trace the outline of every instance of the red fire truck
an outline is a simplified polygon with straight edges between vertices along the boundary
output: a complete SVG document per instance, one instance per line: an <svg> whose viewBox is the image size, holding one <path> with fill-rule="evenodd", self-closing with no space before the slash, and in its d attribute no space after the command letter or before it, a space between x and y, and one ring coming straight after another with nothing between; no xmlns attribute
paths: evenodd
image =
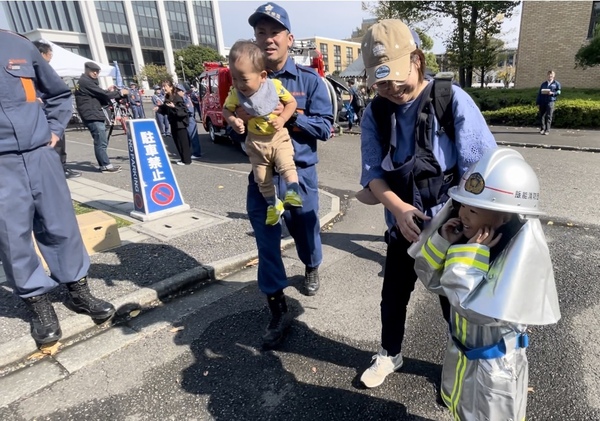
<svg viewBox="0 0 600 421"><path fill-rule="evenodd" d="M212 142L216 141L219 136L229 137L244 150L243 137L238 135L229 128L222 115L223 104L232 85L230 70L224 63L216 62L204 62L205 70L199 77L201 100L201 111L203 127L208 133ZM312 67L319 73L327 87L333 109L333 115L337 117L338 105L336 92L329 80L325 76L322 54L311 44L301 44L295 43L291 50L291 55L297 64Z"/></svg>

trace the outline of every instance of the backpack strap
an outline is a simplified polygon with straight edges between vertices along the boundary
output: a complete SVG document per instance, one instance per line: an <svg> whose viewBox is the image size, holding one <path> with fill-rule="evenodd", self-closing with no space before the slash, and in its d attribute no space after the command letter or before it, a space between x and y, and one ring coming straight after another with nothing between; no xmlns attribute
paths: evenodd
<svg viewBox="0 0 600 421"><path fill-rule="evenodd" d="M388 100L378 95L371 101L370 105L376 125L382 148L382 160L389 153L391 146L391 119L395 109L395 104Z"/></svg>
<svg viewBox="0 0 600 421"><path fill-rule="evenodd" d="M442 131L446 133L450 140L455 141L455 134L453 110L452 105L453 94L452 85L452 78L443 73L440 73L434 78L431 96L435 115L441 127L440 132Z"/></svg>

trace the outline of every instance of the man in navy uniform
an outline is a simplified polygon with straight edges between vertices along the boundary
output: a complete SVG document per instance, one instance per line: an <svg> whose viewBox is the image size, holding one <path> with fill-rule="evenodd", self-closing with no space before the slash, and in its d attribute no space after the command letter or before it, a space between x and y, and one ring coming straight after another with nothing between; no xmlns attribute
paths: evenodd
<svg viewBox="0 0 600 421"><path fill-rule="evenodd" d="M93 62L86 62L84 65L84 73L80 76L75 94L76 104L78 112L85 126L89 129L93 139L95 156L99 165L99 170L103 173L116 173L121 171L121 166L113 166L108 156L107 150L109 142L106 131L106 118L102 109L102 105L109 105L111 99L120 99L127 96L129 92L127 89L117 89L113 91L108 91L99 87L98 76L101 69L99 65Z"/></svg>
<svg viewBox="0 0 600 421"><path fill-rule="evenodd" d="M142 98L140 92L137 88L136 84L132 82L130 85L128 100L134 119L138 119L145 118L145 115L142 103Z"/></svg>
<svg viewBox="0 0 600 421"><path fill-rule="evenodd" d="M322 261L322 249L320 233L318 181L316 167L318 161L317 150L317 140L326 140L330 137L333 120L332 106L326 86L314 69L296 65L287 52L294 40L287 11L274 3L267 3L259 7L249 18L249 24L253 27L256 42L266 54L269 77L278 79L297 101L297 110L286 125L292 138L303 206L285 211L284 218L288 229L294 239L299 257L305 266L304 293L313 296L319 288L318 268ZM271 348L280 343L291 320L283 291L288 282L281 254L281 223L274 226L265 225L267 204L250 173L247 197L247 211L254 230L259 254L258 279L259 288L266 294L272 318L263 337L264 348ZM274 182L280 195L286 191L285 181L275 173Z"/></svg>
<svg viewBox="0 0 600 421"><path fill-rule="evenodd" d="M61 338L61 329L48 293L60 284L66 284L68 291L66 306L75 311L87 314L98 321L110 318L116 312L112 305L93 296L85 279L91 262L82 241L60 159L53 148L63 134L72 113L71 91L29 40L12 32L0 30L0 62L4 70L0 74L0 140L0 205L0 256L8 283L25 302L32 312L32 336L40 344L55 342ZM32 232L51 273L47 276L34 248ZM45 108L40 107L37 97L37 91L44 95Z"/></svg>
<svg viewBox="0 0 600 421"><path fill-rule="evenodd" d="M73 178L80 177L83 173L71 169L66 166L67 159L66 146L66 142L65 135L62 135L55 147L56 152L59 154L63 166L64 172L66 178ZM41 40L37 40L33 42L44 59L49 63L50 63L53 57L53 53L52 46L48 42ZM43 98L39 97L42 104L43 104Z"/></svg>

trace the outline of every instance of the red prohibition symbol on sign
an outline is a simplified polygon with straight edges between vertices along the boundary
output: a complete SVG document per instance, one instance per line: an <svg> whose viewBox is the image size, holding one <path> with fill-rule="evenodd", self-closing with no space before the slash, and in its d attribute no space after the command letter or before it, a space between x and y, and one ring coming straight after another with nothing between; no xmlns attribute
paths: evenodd
<svg viewBox="0 0 600 421"><path fill-rule="evenodd" d="M143 199L141 195L142 194L136 193L134 196L134 203L136 207L136 208L140 209L143 208Z"/></svg>
<svg viewBox="0 0 600 421"><path fill-rule="evenodd" d="M175 196L175 192L172 186L166 183L157 183L151 190L150 195L154 203L160 206L166 206L170 204L174 200Z"/></svg>

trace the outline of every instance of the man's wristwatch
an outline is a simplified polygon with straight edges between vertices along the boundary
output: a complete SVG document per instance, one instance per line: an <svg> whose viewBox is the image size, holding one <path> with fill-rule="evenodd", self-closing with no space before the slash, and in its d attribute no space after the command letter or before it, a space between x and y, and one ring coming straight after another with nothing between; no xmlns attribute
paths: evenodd
<svg viewBox="0 0 600 421"><path fill-rule="evenodd" d="M287 126L291 127L295 125L299 113L296 111L294 111L294 112L290 118L288 120L286 124L286 126Z"/></svg>

